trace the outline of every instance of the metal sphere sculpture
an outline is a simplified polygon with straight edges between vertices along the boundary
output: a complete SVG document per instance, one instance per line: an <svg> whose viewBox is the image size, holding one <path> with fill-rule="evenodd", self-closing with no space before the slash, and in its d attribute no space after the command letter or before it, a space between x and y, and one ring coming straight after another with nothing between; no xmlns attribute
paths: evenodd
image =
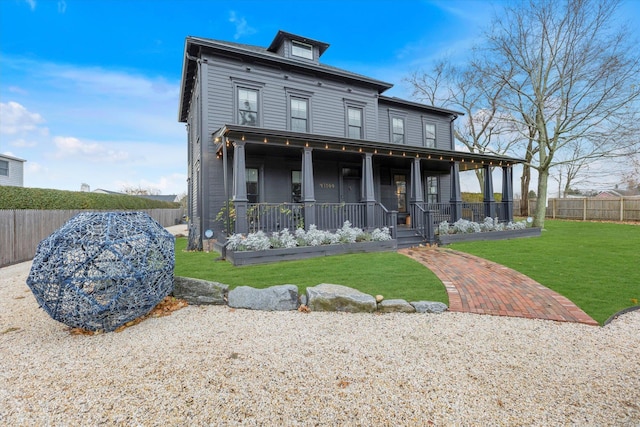
<svg viewBox="0 0 640 427"><path fill-rule="evenodd" d="M175 239L171 234L144 212L92 212L78 214L38 245L27 283L41 307L54 319L69 326L93 330L111 331L128 322L146 314L173 290L174 249Z"/></svg>

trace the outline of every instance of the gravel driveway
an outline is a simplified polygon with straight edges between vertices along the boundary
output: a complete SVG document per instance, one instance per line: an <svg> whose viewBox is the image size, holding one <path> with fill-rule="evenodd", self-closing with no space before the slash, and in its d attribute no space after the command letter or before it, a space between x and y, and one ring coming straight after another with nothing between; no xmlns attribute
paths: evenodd
<svg viewBox="0 0 640 427"><path fill-rule="evenodd" d="M640 425L640 311L626 314L605 327L457 313L431 314L355 314L245 311L216 306L184 308L167 317L149 319L122 332L91 336L71 335L67 327L51 319L36 303L25 282L31 263L24 263L0 269L0 425L432 425Z"/></svg>

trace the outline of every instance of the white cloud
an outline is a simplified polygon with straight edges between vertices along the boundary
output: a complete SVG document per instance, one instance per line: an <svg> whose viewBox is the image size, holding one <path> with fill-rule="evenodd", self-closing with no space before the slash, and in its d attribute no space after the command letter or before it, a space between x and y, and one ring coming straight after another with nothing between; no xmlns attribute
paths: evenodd
<svg viewBox="0 0 640 427"><path fill-rule="evenodd" d="M254 34L258 31L249 25L244 17L238 17L235 11L230 11L229 16L229 22L233 23L236 27L236 31L234 35L234 39L239 39L240 37L247 36Z"/></svg>
<svg viewBox="0 0 640 427"><path fill-rule="evenodd" d="M105 163L126 161L129 156L127 152L108 148L104 145L96 142L92 142L82 141L74 137L66 137L58 136L52 139L58 151L53 155L57 158L67 158L71 156L80 157L87 161Z"/></svg>
<svg viewBox="0 0 640 427"><path fill-rule="evenodd" d="M58 13L60 13L64 14L66 11L66 9L67 5L65 0L59 0L57 5L58 7Z"/></svg>
<svg viewBox="0 0 640 427"><path fill-rule="evenodd" d="M185 126L177 121L179 82L156 76L111 69L56 63L21 57L0 55L3 66L3 78L0 82L1 93L13 96L2 105L0 141L0 151L12 149L17 157L25 159L25 186L79 191L81 183L88 183L92 189L101 188L118 191L125 182L131 186L155 188L163 194L180 194L186 191L187 152Z"/></svg>
<svg viewBox="0 0 640 427"><path fill-rule="evenodd" d="M23 106L16 102L10 101L7 103L0 103L0 133L5 134L13 135L36 130L38 125L44 121L40 114L30 112Z"/></svg>
<svg viewBox="0 0 640 427"><path fill-rule="evenodd" d="M36 6L36 1L34 0L25 0L25 1L29 6L32 11L35 10Z"/></svg>

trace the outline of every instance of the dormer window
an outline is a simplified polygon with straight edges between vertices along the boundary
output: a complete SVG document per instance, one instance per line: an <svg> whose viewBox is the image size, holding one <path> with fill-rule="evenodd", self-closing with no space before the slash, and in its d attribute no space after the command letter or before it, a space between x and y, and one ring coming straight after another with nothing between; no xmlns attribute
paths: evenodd
<svg viewBox="0 0 640 427"><path fill-rule="evenodd" d="M313 58L313 47L310 45L296 41L292 40L292 46L291 55L312 60Z"/></svg>

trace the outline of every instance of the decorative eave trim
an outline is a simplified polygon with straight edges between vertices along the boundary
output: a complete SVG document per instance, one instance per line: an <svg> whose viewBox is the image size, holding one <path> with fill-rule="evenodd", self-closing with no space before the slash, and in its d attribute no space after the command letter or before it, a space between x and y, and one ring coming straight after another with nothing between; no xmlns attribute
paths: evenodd
<svg viewBox="0 0 640 427"><path fill-rule="evenodd" d="M369 153L382 156L413 158L418 158L431 161L458 162L463 165L465 170L476 169L487 165L496 167L505 166L511 166L524 162L524 160L510 157L438 149L408 145L400 145L383 142L319 135L252 127L227 124L212 134L212 140L217 146L217 151L221 150L224 136L228 143L239 139L252 144L271 144L279 146L304 147L311 147L315 149L340 152L359 153Z"/></svg>

